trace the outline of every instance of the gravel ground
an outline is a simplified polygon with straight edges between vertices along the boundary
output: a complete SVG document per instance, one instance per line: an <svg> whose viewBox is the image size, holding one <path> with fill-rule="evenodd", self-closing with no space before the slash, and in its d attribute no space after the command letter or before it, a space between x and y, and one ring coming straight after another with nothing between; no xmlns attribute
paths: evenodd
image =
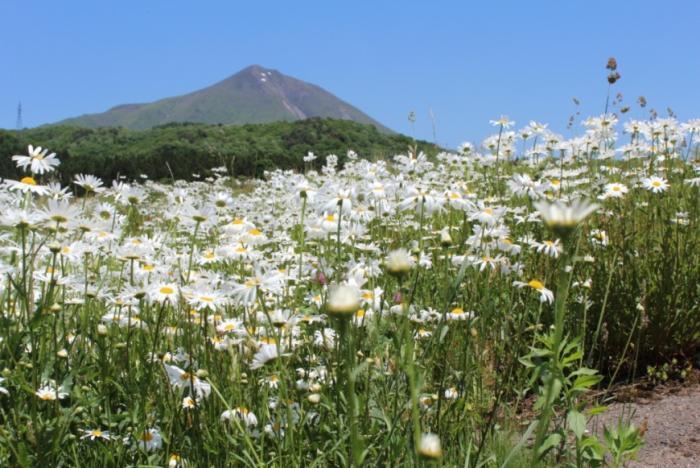
<svg viewBox="0 0 700 468"><path fill-rule="evenodd" d="M645 445L638 453L636 461L630 463L629 467L689 467L696 468L700 467L700 385L670 388L637 398L631 403L613 403L605 414L598 418L607 425L615 424L621 415L626 420L631 415L632 422L639 428L646 423Z"/></svg>

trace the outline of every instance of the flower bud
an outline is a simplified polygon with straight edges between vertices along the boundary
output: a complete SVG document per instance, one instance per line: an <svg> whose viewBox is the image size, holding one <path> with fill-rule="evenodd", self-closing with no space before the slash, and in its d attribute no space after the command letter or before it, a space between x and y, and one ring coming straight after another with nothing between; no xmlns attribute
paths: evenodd
<svg viewBox="0 0 700 468"><path fill-rule="evenodd" d="M325 285L329 282L328 281L324 273L320 271L318 271L315 276L315 281L321 285Z"/></svg>
<svg viewBox="0 0 700 468"><path fill-rule="evenodd" d="M446 227L445 229L441 230L440 233L440 242L443 247L447 247L451 245L453 241L449 231Z"/></svg>
<svg viewBox="0 0 700 468"><path fill-rule="evenodd" d="M348 285L336 285L331 288L326 305L327 312L333 316L346 318L350 318L360 307L360 295L357 289Z"/></svg>
<svg viewBox="0 0 700 468"><path fill-rule="evenodd" d="M397 249L388 254L385 260L385 265L389 274L398 277L404 276L406 274L412 269L415 264L415 260L406 249Z"/></svg>
<svg viewBox="0 0 700 468"><path fill-rule="evenodd" d="M430 433L425 433L421 435L421 437L418 446L418 451L419 455L425 458L432 459L438 459L442 457L442 452L440 439L438 435Z"/></svg>
<svg viewBox="0 0 700 468"><path fill-rule="evenodd" d="M309 386L309 390L314 393L317 393L321 391L322 387L319 383L313 383Z"/></svg>

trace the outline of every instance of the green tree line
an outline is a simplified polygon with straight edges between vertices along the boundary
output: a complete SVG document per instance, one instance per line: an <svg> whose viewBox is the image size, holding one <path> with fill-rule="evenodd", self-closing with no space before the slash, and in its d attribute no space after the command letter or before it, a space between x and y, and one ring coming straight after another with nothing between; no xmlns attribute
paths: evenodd
<svg viewBox="0 0 700 468"><path fill-rule="evenodd" d="M16 178L21 176L10 157L16 154L26 154L27 145L42 146L57 154L61 160L60 176L65 184L80 172L102 177L108 183L121 175L133 180L143 174L154 180L173 178L191 180L196 173L203 177L209 175L213 167L224 166L235 176L261 177L266 170L278 168L302 170L305 166L303 158L310 151L320 156L310 165L318 169L325 161L325 155L336 154L341 165L347 156L348 150L353 150L363 158L378 159L406 152L408 147L413 144L430 155L437 153L438 147L423 141L416 141L404 135L380 133L375 127L344 120L313 118L299 121L244 125L213 125L189 123L173 123L142 131L129 130L124 128L101 128L93 129L60 125L44 126L20 131L0 130L0 178Z"/></svg>

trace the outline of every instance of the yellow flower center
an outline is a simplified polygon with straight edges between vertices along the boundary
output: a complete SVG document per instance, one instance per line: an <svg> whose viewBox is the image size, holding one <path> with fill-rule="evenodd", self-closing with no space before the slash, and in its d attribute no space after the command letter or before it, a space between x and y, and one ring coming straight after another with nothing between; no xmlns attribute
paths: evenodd
<svg viewBox="0 0 700 468"><path fill-rule="evenodd" d="M32 177L28 177L25 177L20 180L21 183L29 185L37 185L37 184L36 180Z"/></svg>
<svg viewBox="0 0 700 468"><path fill-rule="evenodd" d="M247 279L244 284L247 287L252 287L256 286L261 283L260 282L257 278L249 278L251 279Z"/></svg>
<svg viewBox="0 0 700 468"><path fill-rule="evenodd" d="M543 289L544 288L544 284L538 280L536 280L534 279L530 281L529 280L528 285L534 289L539 290Z"/></svg>
<svg viewBox="0 0 700 468"><path fill-rule="evenodd" d="M160 288L159 291L161 294L168 295L174 293L174 289L168 286L164 286Z"/></svg>
<svg viewBox="0 0 700 468"><path fill-rule="evenodd" d="M457 308L452 309L451 313L454 315L459 315L464 314L464 312L463 308L459 307L455 307Z"/></svg>

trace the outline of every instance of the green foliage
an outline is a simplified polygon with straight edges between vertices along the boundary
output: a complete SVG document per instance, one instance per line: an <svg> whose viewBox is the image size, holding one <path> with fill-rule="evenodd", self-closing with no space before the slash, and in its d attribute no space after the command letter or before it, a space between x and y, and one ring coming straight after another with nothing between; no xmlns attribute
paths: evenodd
<svg viewBox="0 0 700 468"><path fill-rule="evenodd" d="M305 170L303 158L310 151L320 157L311 164L311 168L321 168L327 155L336 154L342 166L350 149L362 157L375 160L406 152L408 146L415 142L404 135L380 133L375 127L344 120L313 118L299 121L236 126L183 123L168 124L144 131L136 131L119 128L90 129L68 126L46 126L19 132L0 130L0 177L17 179L18 173L10 159L13 154L25 154L27 145L47 147L62 159L60 174L65 185L78 173L96 174L108 183L121 176L136 180L143 174L154 180L177 178L191 181L196 173L204 178L216 166L226 166L230 173L236 176L261 177L266 170L279 169ZM418 142L419 149L433 155L439 150L427 142Z"/></svg>
<svg viewBox="0 0 700 468"><path fill-rule="evenodd" d="M643 439L638 428L633 425L621 422L616 428L605 428L604 433L604 437L606 441L608 449L612 456L612 467L626 466L627 461L634 458L639 449L643 446Z"/></svg>
<svg viewBox="0 0 700 468"><path fill-rule="evenodd" d="M653 385L661 384L671 380L684 381L688 376L692 370L692 366L690 362L681 363L675 358L669 362L658 365L653 365L647 366L647 376Z"/></svg>
<svg viewBox="0 0 700 468"><path fill-rule="evenodd" d="M698 189L678 182L669 193L659 200L648 193L640 200L623 199L606 201L605 207L618 215L600 217L597 229L605 235L607 245L598 249L607 251L607 258L591 265L593 281L589 296L591 301L587 316L592 319L588 329L595 331L586 336L589 364L605 373L613 374L613 370L621 365L620 376L634 374L636 365L641 367L637 375L641 375L645 365L671 361L676 356L688 361L700 348L700 263L697 256L700 251L700 236L698 230L686 224L685 217L692 219L699 214ZM596 242L595 235L591 235L589 242Z"/></svg>

